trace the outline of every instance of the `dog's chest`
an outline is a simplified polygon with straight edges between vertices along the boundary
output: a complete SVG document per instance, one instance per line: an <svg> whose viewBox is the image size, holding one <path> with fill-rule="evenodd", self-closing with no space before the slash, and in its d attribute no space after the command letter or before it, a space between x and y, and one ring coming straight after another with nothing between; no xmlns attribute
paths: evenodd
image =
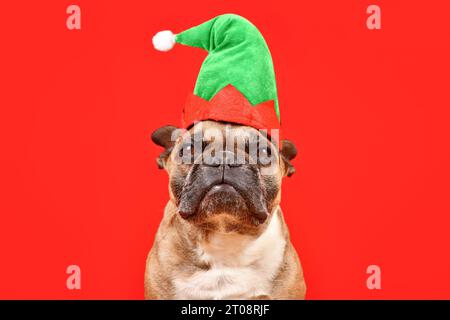
<svg viewBox="0 0 450 320"><path fill-rule="evenodd" d="M263 295L270 295L273 281L278 272L283 259L286 241L282 233L279 217L275 214L265 232L256 239L240 235L229 235L219 234L212 236L208 242L201 245L198 249L199 260L206 262L211 266L208 270L197 271L187 277L174 280L176 299L247 299Z"/></svg>

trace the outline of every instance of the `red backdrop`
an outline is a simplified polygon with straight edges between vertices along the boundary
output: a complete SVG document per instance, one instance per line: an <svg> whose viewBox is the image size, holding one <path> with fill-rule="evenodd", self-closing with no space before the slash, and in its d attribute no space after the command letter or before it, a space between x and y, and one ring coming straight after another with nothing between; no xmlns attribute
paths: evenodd
<svg viewBox="0 0 450 320"><path fill-rule="evenodd" d="M221 13L234 12L249 18L263 33L272 51L277 76L284 135L296 143L300 154L294 162L298 173L284 181L282 205L295 245L301 258L308 287L307 298L450 298L449 217L450 139L449 118L450 30L448 1L263 1L259 0L139 1L97 1L75 0L81 8L82 30L69 31L66 27L68 1L9 1L0 7L1 58L0 133L1 148L0 169L0 298L143 298L143 277L146 257L168 198L166 172L157 170L155 158L161 150L151 144L150 133L159 126L180 123L181 106L193 86L205 53L199 50L178 46L169 53L155 52L151 44L152 34L163 29L181 31ZM382 12L382 30L368 30L366 26L366 7L371 4L380 5ZM82 289L70 291L66 287L66 267L72 264L81 266ZM372 263L381 267L381 290L368 290L366 286L366 267Z"/></svg>

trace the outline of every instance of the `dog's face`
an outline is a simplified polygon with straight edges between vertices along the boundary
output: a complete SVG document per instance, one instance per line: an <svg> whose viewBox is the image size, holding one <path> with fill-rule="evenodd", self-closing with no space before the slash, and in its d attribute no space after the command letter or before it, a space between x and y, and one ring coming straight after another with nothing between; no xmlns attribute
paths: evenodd
<svg viewBox="0 0 450 320"><path fill-rule="evenodd" d="M296 148L290 141L284 140L280 152L279 146L262 132L250 127L212 121L201 121L188 130L181 130L171 126L162 127L153 133L152 140L166 149L157 160L159 166L168 172L170 181L169 188L171 200L177 205L180 216L188 222L206 230L226 232L236 232L246 234L257 234L263 229L280 200L281 177L292 175L295 171L290 162L296 156Z"/></svg>

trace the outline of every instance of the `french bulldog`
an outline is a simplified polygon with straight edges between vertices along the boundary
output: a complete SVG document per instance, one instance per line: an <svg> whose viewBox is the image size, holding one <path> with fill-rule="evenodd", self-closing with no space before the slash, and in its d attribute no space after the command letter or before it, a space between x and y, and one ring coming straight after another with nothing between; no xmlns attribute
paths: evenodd
<svg viewBox="0 0 450 320"><path fill-rule="evenodd" d="M254 128L236 124L206 120L197 123L188 130L181 130L173 126L165 126L152 133L152 141L165 149L157 159L159 168L166 170L169 176L169 200L165 208L164 215L146 262L145 283L145 299L304 299L306 287L302 269L298 256L290 240L289 232L280 207L282 177L293 175L295 170L290 161L296 156L297 150L292 142L284 140L279 144L268 135ZM239 139L245 143L236 143Z"/></svg>

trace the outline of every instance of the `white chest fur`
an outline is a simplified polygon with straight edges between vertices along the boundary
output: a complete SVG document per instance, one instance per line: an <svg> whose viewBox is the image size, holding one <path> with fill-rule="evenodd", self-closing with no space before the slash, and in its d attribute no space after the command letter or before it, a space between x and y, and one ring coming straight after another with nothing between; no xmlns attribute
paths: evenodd
<svg viewBox="0 0 450 320"><path fill-rule="evenodd" d="M257 238L242 235L217 233L211 236L208 242L200 244L198 250L199 258L206 262L212 267L208 270L198 271L187 278L174 280L177 299L245 299L261 295L270 295L271 282L276 275L282 262L286 242L283 236L278 215L274 214L265 232Z"/></svg>

